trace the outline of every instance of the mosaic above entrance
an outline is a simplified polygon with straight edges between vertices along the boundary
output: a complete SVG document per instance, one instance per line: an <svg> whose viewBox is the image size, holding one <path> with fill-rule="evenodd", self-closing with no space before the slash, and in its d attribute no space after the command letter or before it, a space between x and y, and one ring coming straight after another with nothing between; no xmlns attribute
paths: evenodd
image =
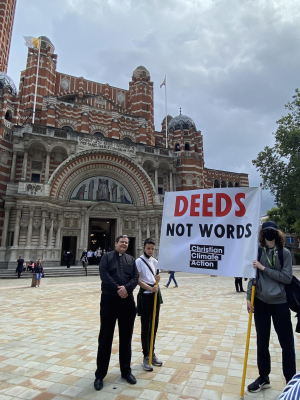
<svg viewBox="0 0 300 400"><path fill-rule="evenodd" d="M132 204L132 200L129 193L122 184L114 179L103 176L97 176L85 180L78 185L73 192L71 196L71 200L103 201L119 203Z"/></svg>

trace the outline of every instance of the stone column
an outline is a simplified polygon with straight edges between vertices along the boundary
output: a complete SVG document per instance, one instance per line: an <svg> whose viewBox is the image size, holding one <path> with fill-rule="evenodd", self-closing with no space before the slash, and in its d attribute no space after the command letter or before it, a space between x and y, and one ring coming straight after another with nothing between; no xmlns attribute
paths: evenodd
<svg viewBox="0 0 300 400"><path fill-rule="evenodd" d="M159 246L159 238L158 223L158 218L156 215L155 220L155 242L156 246Z"/></svg>
<svg viewBox="0 0 300 400"><path fill-rule="evenodd" d="M28 158L28 151L26 148L24 151L23 165L22 172L21 181L26 181L27 170Z"/></svg>
<svg viewBox="0 0 300 400"><path fill-rule="evenodd" d="M55 248L60 248L61 246L61 234L62 218L62 214L59 214L58 217L59 222L58 224L58 228L56 233L55 244Z"/></svg>
<svg viewBox="0 0 300 400"><path fill-rule="evenodd" d="M142 219L140 218L138 218L138 247L137 245L138 249L141 249L142 245L142 233L141 229Z"/></svg>
<svg viewBox="0 0 300 400"><path fill-rule="evenodd" d="M40 230L39 247L44 247L44 243L45 229L46 212L46 210L42 210L42 218Z"/></svg>
<svg viewBox="0 0 300 400"><path fill-rule="evenodd" d="M31 247L32 236L33 220L34 212L34 208L29 207L29 222L27 230L26 247Z"/></svg>
<svg viewBox="0 0 300 400"><path fill-rule="evenodd" d="M170 171L169 176L170 191L173 191L173 178L172 171Z"/></svg>
<svg viewBox="0 0 300 400"><path fill-rule="evenodd" d="M13 184L15 182L16 166L17 157L17 153L15 150L13 153L12 163L11 168L10 180Z"/></svg>
<svg viewBox="0 0 300 400"><path fill-rule="evenodd" d="M51 220L50 227L48 233L48 237L47 246L48 248L52 248L53 232L54 218L54 214L55 213L51 212L50 217L50 222Z"/></svg>
<svg viewBox="0 0 300 400"><path fill-rule="evenodd" d="M50 152L47 152L46 158L45 173L44 183L48 183L49 178L50 162Z"/></svg>
<svg viewBox="0 0 300 400"><path fill-rule="evenodd" d="M155 168L155 187L157 194L158 192L158 170L159 169Z"/></svg>
<svg viewBox="0 0 300 400"><path fill-rule="evenodd" d="M20 221L22 209L22 206L17 206L17 211L15 224L14 233L13 247L18 247L19 241L20 225Z"/></svg>
<svg viewBox="0 0 300 400"><path fill-rule="evenodd" d="M85 241L84 239L86 235L85 224L85 215L86 211L87 210L83 209L81 211L81 224L80 241L80 250L83 250L85 247Z"/></svg>
<svg viewBox="0 0 300 400"><path fill-rule="evenodd" d="M151 237L150 236L150 219L148 216L147 221L147 238Z"/></svg>
<svg viewBox="0 0 300 400"><path fill-rule="evenodd" d="M86 210L85 217L85 234L84 232L85 238L84 243L84 247L88 248L89 242L89 215Z"/></svg>
<svg viewBox="0 0 300 400"><path fill-rule="evenodd" d="M9 222L9 218L11 206L5 206L5 212L3 228L2 232L2 236L1 247L6 247L7 240L8 226Z"/></svg>
<svg viewBox="0 0 300 400"><path fill-rule="evenodd" d="M166 186L167 190L165 191L170 191L169 186L169 181L167 173L165 178L166 180ZM165 195L165 192L164 193Z"/></svg>

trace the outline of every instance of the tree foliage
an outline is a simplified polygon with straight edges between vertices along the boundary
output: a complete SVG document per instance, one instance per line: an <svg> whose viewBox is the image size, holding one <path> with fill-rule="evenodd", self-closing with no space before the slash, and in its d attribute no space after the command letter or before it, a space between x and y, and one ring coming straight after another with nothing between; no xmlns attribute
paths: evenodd
<svg viewBox="0 0 300 400"><path fill-rule="evenodd" d="M284 116L277 121L278 128L275 134L275 145L272 147L267 146L258 154L257 159L252 161L262 177L263 181L263 188L269 189L275 197L279 212L283 225L292 232L300 236L300 92L297 88L292 101L287 103L285 106L288 111L288 115Z"/></svg>

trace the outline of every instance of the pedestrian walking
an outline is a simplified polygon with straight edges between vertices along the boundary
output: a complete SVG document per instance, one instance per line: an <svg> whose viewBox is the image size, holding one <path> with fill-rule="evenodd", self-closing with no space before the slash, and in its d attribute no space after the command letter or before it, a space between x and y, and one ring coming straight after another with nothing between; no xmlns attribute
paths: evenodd
<svg viewBox="0 0 300 400"><path fill-rule="evenodd" d="M236 276L235 281L236 292L245 292L243 288L243 286L242 282L243 278L241 277L237 277Z"/></svg>
<svg viewBox="0 0 300 400"><path fill-rule="evenodd" d="M82 260L82 264L83 268L86 268L88 264L88 260L87 253L88 253L86 248L85 248L82 253L80 260L81 262Z"/></svg>
<svg viewBox="0 0 300 400"><path fill-rule="evenodd" d="M163 302L159 287L160 286L154 284L160 281L160 276L157 269L158 261L153 256L155 248L155 243L152 238L147 238L144 242L143 249L145 253L135 260L139 274L138 283L140 287L138 295L137 310L138 315L141 316L141 339L143 355L143 369L146 371L153 371L153 365L161 367L163 363L155 354L155 342L159 321L160 305ZM152 362L149 366L150 343L151 339L152 322L153 318L154 298L154 293L158 293L154 331Z"/></svg>
<svg viewBox="0 0 300 400"><path fill-rule="evenodd" d="M65 257L65 258L67 262L67 268L70 268L71 262L73 258L74 257L72 252L70 250L66 252Z"/></svg>
<svg viewBox="0 0 300 400"><path fill-rule="evenodd" d="M42 264L41 259L38 259L38 260L34 267L34 272L36 276L36 287L40 287L41 280L43 273L43 268Z"/></svg>
<svg viewBox="0 0 300 400"><path fill-rule="evenodd" d="M19 259L17 261L16 273L18 273L18 278L19 280L21 276L24 269L24 260L21 255L20 257L19 255Z"/></svg>
<svg viewBox="0 0 300 400"><path fill-rule="evenodd" d="M133 291L137 285L139 275L134 258L125 253L128 248L129 240L127 235L122 235L116 238L115 246L115 250L103 255L99 266L100 276L102 283L102 290L100 306L100 329L98 341L97 366L95 373L94 389L97 390L103 389L103 380L106 375L108 370L115 326L117 319L119 330L119 362L122 378L126 379L129 384L136 384L136 380L131 371L131 345L136 309L133 295Z"/></svg>
<svg viewBox="0 0 300 400"><path fill-rule="evenodd" d="M254 312L254 317L257 336L257 362L259 373L259 377L247 387L249 392L259 392L260 390L270 388L270 382L269 375L271 371L271 362L269 350L269 345L271 325L271 318L278 337L280 345L282 349L282 363L283 373L288 383L296 373L296 368L294 339L291 319L291 315L287 301L285 285L291 283L292 279L292 262L291 253L287 249L283 247L285 242L285 236L278 228L275 222L271 221L267 221L263 223L259 233L259 241L261 248L258 254L258 260L253 261L253 266L257 271L257 283L255 294L254 307L251 306L251 296L252 286L254 279L249 280L247 294L247 308L248 312Z"/></svg>
<svg viewBox="0 0 300 400"><path fill-rule="evenodd" d="M168 271L168 272L170 275L168 283L165 285L164 286L168 288L171 282L171 280L173 280L175 284L174 288L178 288L178 285L175 278L175 271Z"/></svg>

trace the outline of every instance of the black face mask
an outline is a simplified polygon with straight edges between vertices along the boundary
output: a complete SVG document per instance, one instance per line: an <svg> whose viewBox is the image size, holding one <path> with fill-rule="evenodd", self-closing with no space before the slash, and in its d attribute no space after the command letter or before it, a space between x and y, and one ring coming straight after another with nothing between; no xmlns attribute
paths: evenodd
<svg viewBox="0 0 300 400"><path fill-rule="evenodd" d="M271 241L275 239L277 235L277 232L273 230L271 231L263 231L263 236L266 240Z"/></svg>
<svg viewBox="0 0 300 400"><path fill-rule="evenodd" d="M145 251L144 252L144 256L149 259L151 256L147 255Z"/></svg>

